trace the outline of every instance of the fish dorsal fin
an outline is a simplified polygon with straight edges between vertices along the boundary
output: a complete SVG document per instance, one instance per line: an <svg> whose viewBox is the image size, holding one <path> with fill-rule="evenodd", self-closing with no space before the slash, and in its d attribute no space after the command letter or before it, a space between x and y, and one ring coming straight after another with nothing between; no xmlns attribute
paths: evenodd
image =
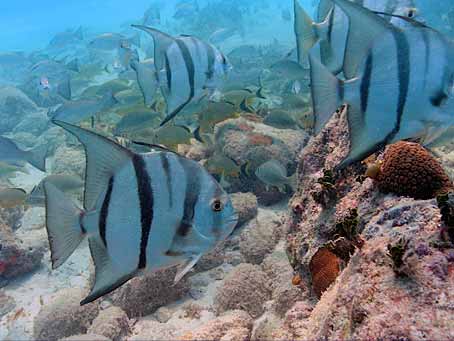
<svg viewBox="0 0 454 341"><path fill-rule="evenodd" d="M110 258L104 245L94 237L89 237L89 244L90 250L95 266L95 281L90 293L85 299L79 303L82 305L89 303L109 293L122 285L134 277L136 273L136 269L129 273L125 273L119 270L113 263Z"/></svg>
<svg viewBox="0 0 454 341"><path fill-rule="evenodd" d="M312 27L313 23L312 19L308 16L299 2L299 0L294 0L294 31L296 36L297 46L297 54L298 62L302 63L304 58L307 54L307 52L311 49L318 39L312 30L307 30L308 27Z"/></svg>
<svg viewBox="0 0 454 341"><path fill-rule="evenodd" d="M84 129L61 121L53 120L52 122L66 130L77 137L84 147L86 152L86 173L85 180L84 209L89 210L94 209L98 200L99 195L107 189L109 179L118 169L131 160L133 153L127 149L112 141L107 138L90 131Z"/></svg>
<svg viewBox="0 0 454 341"><path fill-rule="evenodd" d="M361 64L366 56L369 49L376 38L384 34L386 31L395 29L393 25L387 22L386 20L363 7L347 0L333 0L336 5L337 5L345 12L349 19L349 28L347 42L345 51L343 71L346 78L348 79L356 77L359 65Z"/></svg>
<svg viewBox="0 0 454 341"><path fill-rule="evenodd" d="M175 41L175 38L163 32L153 28L141 25L133 25L131 26L142 30L150 35L153 39L155 48L154 49L154 56L155 64L157 72L164 68L164 55L169 46Z"/></svg>

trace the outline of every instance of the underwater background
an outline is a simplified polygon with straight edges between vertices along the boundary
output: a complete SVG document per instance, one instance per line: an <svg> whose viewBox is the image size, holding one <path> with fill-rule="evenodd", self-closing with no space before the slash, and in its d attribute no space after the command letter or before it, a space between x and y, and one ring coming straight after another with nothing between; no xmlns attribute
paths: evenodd
<svg viewBox="0 0 454 341"><path fill-rule="evenodd" d="M37 1L0 2L0 340L266 340L355 339L454 340L454 52L454 3L450 0L135 0Z"/></svg>

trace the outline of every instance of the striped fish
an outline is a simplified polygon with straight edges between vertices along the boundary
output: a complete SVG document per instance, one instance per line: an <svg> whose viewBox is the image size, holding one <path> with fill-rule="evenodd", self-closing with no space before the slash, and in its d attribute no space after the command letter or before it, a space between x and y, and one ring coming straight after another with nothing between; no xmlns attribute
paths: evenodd
<svg viewBox="0 0 454 341"><path fill-rule="evenodd" d="M87 160L84 202L84 209L79 208L65 197L56 187L46 182L44 186L46 197L46 223L51 251L52 267L56 268L63 264L87 235L96 272L95 281L90 294L80 304L86 304L112 291L143 271L154 271L178 264L182 265L175 279L177 281L192 268L201 256L213 248L231 233L238 219L228 195L205 169L197 163L170 152L158 152L143 154L136 154L106 138L89 131L61 121L52 121L77 137L85 147Z"/></svg>
<svg viewBox="0 0 454 341"><path fill-rule="evenodd" d="M320 40L319 48L317 48L322 63L334 74L338 74L344 71L344 75L348 78L352 78L356 76L355 71L348 67L352 64L347 61L344 69L344 56L346 52L346 45L349 28L349 22L347 16L340 7L334 5L331 0L321 0L318 7L317 16L318 23L313 22L312 20L306 13L297 0L294 0L295 18L295 33L297 38L298 54L299 60L303 60L311 48ZM404 28L412 25L396 16L413 19L420 15L413 0L349 0L375 12L386 13L390 15L382 15L386 21L396 26Z"/></svg>
<svg viewBox="0 0 454 341"><path fill-rule="evenodd" d="M423 137L430 139L441 132L452 124L454 111L453 91L454 61L454 43L435 30L416 24L412 28L401 29L394 26L381 17L362 7L346 0L333 0L348 15L352 28L356 30L354 35L348 37L347 47L355 51L360 77L345 81L339 80L315 57L310 54L312 92L314 111L316 115L316 131L320 131L333 112L343 103L348 105L348 120L350 132L350 154L337 168L341 169L356 161L363 159L387 144L403 139ZM375 38L369 48L363 49L370 36Z"/></svg>
<svg viewBox="0 0 454 341"><path fill-rule="evenodd" d="M132 25L152 35L155 45L155 66L162 93L166 101L167 107L167 115L161 124L161 126L165 124L172 119L188 105L201 99L206 95L209 97L221 86L231 68L231 66L224 55L214 46L191 36L183 35L175 38L167 34L152 28L136 25Z"/></svg>

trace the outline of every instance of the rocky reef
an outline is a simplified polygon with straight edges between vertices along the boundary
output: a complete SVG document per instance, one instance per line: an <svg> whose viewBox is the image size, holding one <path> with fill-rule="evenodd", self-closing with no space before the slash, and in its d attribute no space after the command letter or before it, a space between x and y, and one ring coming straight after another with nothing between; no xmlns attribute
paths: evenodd
<svg viewBox="0 0 454 341"><path fill-rule="evenodd" d="M403 142L387 147L384 153L376 156L376 160L384 160L377 180L363 177L366 166L353 166L339 174L333 174L329 171L345 157L348 151L348 129L346 123L346 108L334 115L324 130L312 140L301 154L299 169L299 189L290 202L291 213L287 249L292 265L306 286L311 287L311 296L315 299L298 302L286 315L282 329L272 334L278 339L368 339L372 338L391 339L449 339L454 337L453 300L454 276L452 256L454 247L441 233L444 226L435 197L440 190L449 191L452 187L439 162L420 146Z"/></svg>

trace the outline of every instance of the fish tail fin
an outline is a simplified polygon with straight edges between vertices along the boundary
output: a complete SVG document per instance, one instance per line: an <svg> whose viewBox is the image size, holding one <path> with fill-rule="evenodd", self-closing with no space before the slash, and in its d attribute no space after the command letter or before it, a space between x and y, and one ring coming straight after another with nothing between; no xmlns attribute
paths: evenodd
<svg viewBox="0 0 454 341"><path fill-rule="evenodd" d="M29 151L27 161L32 165L38 169L44 172L46 171L46 159L48 152L48 146L46 145L41 145Z"/></svg>
<svg viewBox="0 0 454 341"><path fill-rule="evenodd" d="M314 114L315 118L315 132L319 133L324 126L331 117L331 116L339 107L341 105L344 98L344 83L336 77L316 58L311 54L309 57L311 68L311 90Z"/></svg>
<svg viewBox="0 0 454 341"><path fill-rule="evenodd" d="M310 49L315 45L319 38L317 34L322 29L317 29L316 26L317 25L306 12L300 4L298 0L294 0L295 26L294 28L296 36L297 42L297 46L298 62L302 63L304 59L307 55Z"/></svg>
<svg viewBox="0 0 454 341"><path fill-rule="evenodd" d="M64 263L79 245L85 236L85 231L81 224L81 214L84 212L71 201L59 190L52 184L44 182L45 201L46 213L46 225L51 252L52 268L56 269Z"/></svg>

